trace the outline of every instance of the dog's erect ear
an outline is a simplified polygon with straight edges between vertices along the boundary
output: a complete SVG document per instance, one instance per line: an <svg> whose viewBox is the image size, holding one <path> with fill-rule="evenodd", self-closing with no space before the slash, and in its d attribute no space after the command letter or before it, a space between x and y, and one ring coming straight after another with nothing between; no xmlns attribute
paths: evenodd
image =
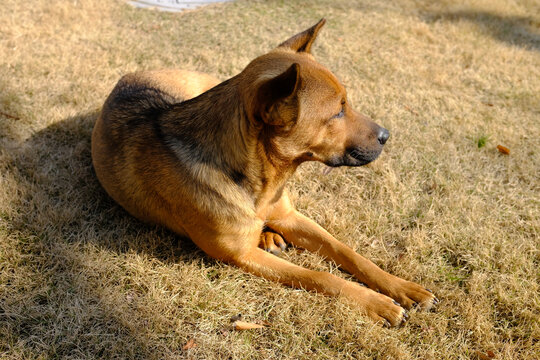
<svg viewBox="0 0 540 360"><path fill-rule="evenodd" d="M292 37L278 46L292 49L297 52L305 52L310 53L312 44L316 38L319 31L326 22L326 19L323 18L316 24L310 28Z"/></svg>
<svg viewBox="0 0 540 360"><path fill-rule="evenodd" d="M294 62L288 69L279 75L264 82L259 88L257 92L257 107L256 111L258 116L266 124L277 126L288 126L294 124L298 116L298 100L297 93L301 83L300 72L300 65Z"/></svg>

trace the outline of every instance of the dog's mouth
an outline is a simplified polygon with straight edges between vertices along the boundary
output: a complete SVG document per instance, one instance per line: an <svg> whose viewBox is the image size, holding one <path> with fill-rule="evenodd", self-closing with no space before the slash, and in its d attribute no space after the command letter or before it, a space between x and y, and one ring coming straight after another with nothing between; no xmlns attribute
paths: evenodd
<svg viewBox="0 0 540 360"><path fill-rule="evenodd" d="M358 147L347 149L343 155L339 156L337 155L332 157L324 163L329 167L350 166L362 166L367 164L373 161L381 154L382 148L375 150L369 150L364 148Z"/></svg>

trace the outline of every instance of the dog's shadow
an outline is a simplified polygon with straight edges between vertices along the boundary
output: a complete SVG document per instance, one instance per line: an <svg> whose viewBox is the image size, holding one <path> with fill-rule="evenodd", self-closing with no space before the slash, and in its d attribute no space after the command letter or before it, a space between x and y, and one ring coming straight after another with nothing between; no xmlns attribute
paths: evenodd
<svg viewBox="0 0 540 360"><path fill-rule="evenodd" d="M31 188L24 203L32 207L32 213L25 212L19 220L19 226L31 227L49 239L53 237L68 242L94 243L96 246L120 253L128 251L144 252L166 263L178 261L185 257L204 256L189 239L182 238L163 228L143 223L132 217L111 199L100 185L93 169L91 157L91 132L98 115L98 110L70 117L55 123L36 133L24 142L20 148L17 161L20 174Z"/></svg>
<svg viewBox="0 0 540 360"><path fill-rule="evenodd" d="M88 278L96 275L80 270L88 266L85 257L88 251L110 253L114 257L133 252L147 256L166 265L186 261L215 262L207 257L188 239L182 238L163 228L144 224L131 216L110 199L97 180L91 161L91 134L98 112L94 111L65 119L47 127L10 150L8 168L13 178L17 179L17 194L13 194L11 207L18 210L8 220L11 234L17 234L18 239L12 245L28 257L30 265L16 268L20 275L35 283L35 294L16 287L0 303L0 314L15 314L5 319L12 330L12 335L27 344L30 349L38 348L53 357L58 355L55 349L67 346L76 351L87 348L93 335L95 344L100 344L92 353L104 356L116 346L127 347L123 353L146 358L151 354L147 339L152 335L140 327L126 325L121 319L127 316L118 309L122 298L119 294L110 296L95 288L95 279ZM69 332L89 330L72 324L83 324L89 320L97 330L96 334L86 334L86 341L74 334L71 339ZM41 338L45 332L66 331L65 337ZM65 303L74 305L73 297L77 298L77 309L66 311ZM49 343L49 348L42 348L39 343ZM135 312L128 316L145 316ZM98 261L94 261L92 266L100 266ZM102 337L99 332L113 336ZM111 344L107 339L113 339L116 345Z"/></svg>

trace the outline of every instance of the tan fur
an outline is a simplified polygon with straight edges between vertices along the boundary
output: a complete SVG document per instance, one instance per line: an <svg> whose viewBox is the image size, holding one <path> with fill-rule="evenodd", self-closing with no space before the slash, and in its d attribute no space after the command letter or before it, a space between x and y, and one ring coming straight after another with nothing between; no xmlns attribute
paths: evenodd
<svg viewBox="0 0 540 360"><path fill-rule="evenodd" d="M134 84L138 83L161 89L165 92L185 100L193 98L199 95L220 83L219 80L212 76L201 72L173 69L165 69L167 70L147 71L129 74L124 77L124 81Z"/></svg>
<svg viewBox="0 0 540 360"><path fill-rule="evenodd" d="M356 303L373 319L396 325L406 319L405 309L416 303L429 308L437 299L421 286L390 275L334 238L318 225L296 211L290 201L284 186L299 164L305 161L320 161L332 166L359 166L376 159L389 133L356 111L348 104L345 90L333 74L316 62L309 51L324 21L294 36L275 49L251 62L242 73L220 84L207 74L175 70L141 72L123 76L105 103L92 135L92 157L97 176L109 195L129 212L141 220L166 226L179 234L188 236L204 251L212 257L235 264L252 273L296 287L301 287L330 295L340 295ZM268 252L277 252L286 245L284 241L319 253L335 262L371 288L367 288L327 273L312 271L292 264Z"/></svg>

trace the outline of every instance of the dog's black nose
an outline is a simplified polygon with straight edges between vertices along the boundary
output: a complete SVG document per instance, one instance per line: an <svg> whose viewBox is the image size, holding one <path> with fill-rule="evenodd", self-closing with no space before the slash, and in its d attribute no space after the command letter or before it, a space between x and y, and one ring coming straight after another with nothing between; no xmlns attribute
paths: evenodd
<svg viewBox="0 0 540 360"><path fill-rule="evenodd" d="M384 145L388 139L390 135L389 131L388 130L384 128L380 128L379 132L378 133L378 140L381 145Z"/></svg>

